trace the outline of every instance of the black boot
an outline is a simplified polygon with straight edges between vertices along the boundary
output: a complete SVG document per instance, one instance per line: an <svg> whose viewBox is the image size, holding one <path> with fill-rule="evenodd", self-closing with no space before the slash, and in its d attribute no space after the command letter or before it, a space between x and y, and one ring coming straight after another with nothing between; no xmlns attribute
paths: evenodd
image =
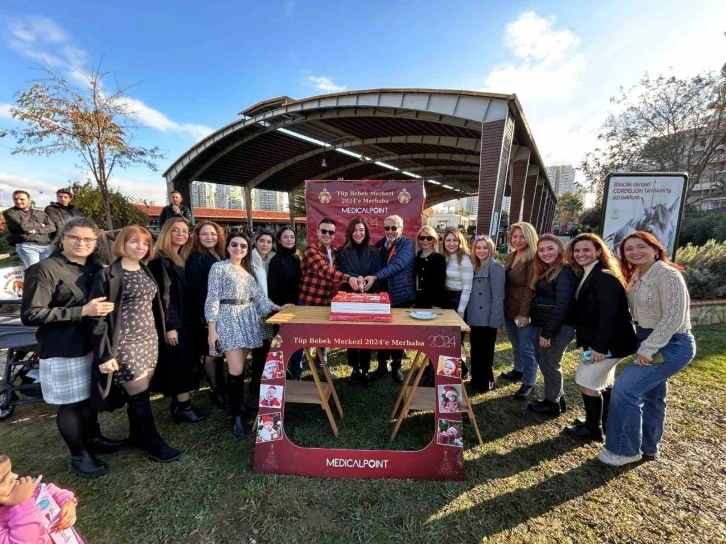
<svg viewBox="0 0 726 544"><path fill-rule="evenodd" d="M469 369L464 359L461 359L461 377L462 381L465 381L468 377L469 373Z"/></svg>
<svg viewBox="0 0 726 544"><path fill-rule="evenodd" d="M212 404L216 407L222 409L227 408L227 396L223 365L224 362L222 358L215 358L214 363L213 376L207 375L207 380L210 386L210 395Z"/></svg>
<svg viewBox="0 0 726 544"><path fill-rule="evenodd" d="M134 395L127 395L127 410L130 431L128 445L139 449L149 456L152 460L165 463L175 461L181 456L180 452L170 447L159 434L156 427L151 407L149 392L147 390Z"/></svg>
<svg viewBox="0 0 726 544"><path fill-rule="evenodd" d="M565 395L564 397L564 393L559 399L559 403L560 413L563 414L567 412L567 405Z"/></svg>
<svg viewBox="0 0 726 544"><path fill-rule="evenodd" d="M240 376L229 375L228 379L229 403L230 412L233 418L233 433L236 438L241 439L246 438L247 434L246 427L241 416L241 407L243 403L244 377Z"/></svg>
<svg viewBox="0 0 726 544"><path fill-rule="evenodd" d="M513 369L514 370L508 371L510 372L502 373L500 374L500 378L510 381L516 382L521 381L522 377L523 377L523 373L519 371L517 371Z"/></svg>
<svg viewBox="0 0 726 544"><path fill-rule="evenodd" d="M174 397L172 400L171 409L175 423L180 423L184 422L193 423L197 423L206 419L208 415L197 412L192 405L190 400L184 401L179 401Z"/></svg>
<svg viewBox="0 0 726 544"><path fill-rule="evenodd" d="M77 454L71 456L70 472L78 475L82 477L91 479L100 477L107 474L107 467L105 463L94 457L87 451L83 450Z"/></svg>
<svg viewBox="0 0 726 544"><path fill-rule="evenodd" d="M603 434L601 424L603 409L603 401L601 396L588 396L583 393L583 401L585 406L586 418L585 422L566 427L565 431L569 434L576 437L589 440L593 440L603 442Z"/></svg>
<svg viewBox="0 0 726 544"><path fill-rule="evenodd" d="M527 406L528 410L545 415L556 417L560 415L560 404L556 402L550 401L546 399L536 401L528 404Z"/></svg>
<svg viewBox="0 0 726 544"><path fill-rule="evenodd" d="M126 439L114 439L105 437L101 434L101 430L98 421L98 413L89 406L84 409L87 411L85 417L87 421L87 425L84 442L87 450L92 453L99 454L106 454L115 453L123 449L126 443Z"/></svg>
<svg viewBox="0 0 726 544"><path fill-rule="evenodd" d="M603 401L602 424L603 433L607 433L607 424L612 388L607 388L601 392Z"/></svg>

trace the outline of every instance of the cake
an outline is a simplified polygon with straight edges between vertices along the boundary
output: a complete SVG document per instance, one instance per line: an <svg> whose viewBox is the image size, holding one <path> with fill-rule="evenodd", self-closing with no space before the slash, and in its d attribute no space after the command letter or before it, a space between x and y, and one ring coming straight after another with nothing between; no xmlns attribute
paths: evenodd
<svg viewBox="0 0 726 544"><path fill-rule="evenodd" d="M371 294L363 293L357 293L339 292L332 300L331 305L330 320L337 321L358 321L391 322L391 311L390 298L388 293Z"/></svg>

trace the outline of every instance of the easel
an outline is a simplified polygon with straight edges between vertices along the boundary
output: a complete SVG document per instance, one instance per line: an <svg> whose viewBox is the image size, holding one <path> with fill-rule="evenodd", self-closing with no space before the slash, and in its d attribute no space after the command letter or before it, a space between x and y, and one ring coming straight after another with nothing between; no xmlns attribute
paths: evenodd
<svg viewBox="0 0 726 544"><path fill-rule="evenodd" d="M436 396L434 394L434 403L432 407L431 392L428 387L423 391L418 391L418 386L428 364L428 359L423 352L417 350L410 368L406 375L391 415L391 419L396 419L396 414L403 401L402 407L391 435L391 442L395 439L403 420L408 414L410 410L435 410ZM462 381L462 392L464 405L474 428L480 445L484 445L466 388ZM418 366L419 367L412 385L408 386Z"/></svg>

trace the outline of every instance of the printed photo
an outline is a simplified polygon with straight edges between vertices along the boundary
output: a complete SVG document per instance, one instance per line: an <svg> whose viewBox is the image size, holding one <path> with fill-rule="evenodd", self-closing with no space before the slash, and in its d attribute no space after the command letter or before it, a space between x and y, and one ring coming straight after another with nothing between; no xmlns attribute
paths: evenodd
<svg viewBox="0 0 726 544"><path fill-rule="evenodd" d="M462 421L457 421L445 419L438 419L437 440L437 444L448 446L463 447L462 425Z"/></svg>
<svg viewBox="0 0 726 544"><path fill-rule="evenodd" d="M279 351L272 351L268 353L263 371L262 378L264 380L276 379L285 377L285 362L283 352Z"/></svg>
<svg viewBox="0 0 726 544"><path fill-rule="evenodd" d="M268 442L280 440L282 439L283 429L281 412L274 412L267 414L262 414L258 415L256 442Z"/></svg>
<svg viewBox="0 0 726 544"><path fill-rule="evenodd" d="M461 378L461 362L459 358L447 356L440 356L437 370L437 374L445 377L456 378Z"/></svg>
<svg viewBox="0 0 726 544"><path fill-rule="evenodd" d="M278 408L282 406L283 386L267 385L260 385L259 407L273 407Z"/></svg>
<svg viewBox="0 0 726 544"><path fill-rule="evenodd" d="M442 413L457 413L465 411L463 407L462 385L458 384L453 385L438 385L439 411Z"/></svg>
<svg viewBox="0 0 726 544"><path fill-rule="evenodd" d="M272 339L271 343L271 347L274 348L278 348L282 345L283 341L282 342L282 337L278 334Z"/></svg>

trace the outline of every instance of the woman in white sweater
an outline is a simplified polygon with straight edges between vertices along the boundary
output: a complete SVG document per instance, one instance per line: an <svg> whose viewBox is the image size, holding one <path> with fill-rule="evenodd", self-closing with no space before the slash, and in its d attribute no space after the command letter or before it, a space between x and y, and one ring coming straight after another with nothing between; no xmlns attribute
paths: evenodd
<svg viewBox="0 0 726 544"><path fill-rule="evenodd" d="M251 253L251 264L254 275L264 292L265 296L268 296L268 285L267 276L270 262L275 255L274 246L274 234L268 230L260 230L255 239L255 245ZM252 355L251 376L249 387L249 391L255 400L259 394L259 390L262 373L264 369L265 361L270 348L270 343L274 333L272 325L264 324L261 329L263 344L260 348L255 348Z"/></svg>
<svg viewBox="0 0 726 544"><path fill-rule="evenodd" d="M470 258L467 242L460 230L453 228L446 230L443 240L444 252L447 261L445 286L446 290L445 304L444 309L454 309L462 319L465 319L465 312L471 295L474 273L474 267ZM462 354L462 380L469 374ZM461 333L462 352L465 333Z"/></svg>
<svg viewBox="0 0 726 544"><path fill-rule="evenodd" d="M668 260L663 246L651 233L639 231L630 234L620 242L621 267L624 275L629 281L627 292L629 305L637 328L638 344L637 359L623 371L616 381L612 391L609 420L604 451L597 456L599 460L609 465L620 466L638 461L642 458L653 459L658 455L658 447L664 431L668 379L688 365L695 355L696 347L694 338L690 331L689 295L680 267Z"/></svg>

